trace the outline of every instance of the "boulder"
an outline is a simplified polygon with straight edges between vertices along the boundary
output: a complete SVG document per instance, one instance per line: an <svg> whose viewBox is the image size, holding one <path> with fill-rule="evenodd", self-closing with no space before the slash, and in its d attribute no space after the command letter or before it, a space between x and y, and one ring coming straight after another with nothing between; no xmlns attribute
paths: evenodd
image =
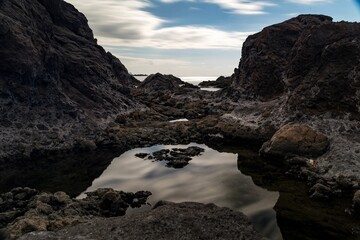
<svg viewBox="0 0 360 240"><path fill-rule="evenodd" d="M297 124L287 124L278 130L273 136L270 140L263 144L262 148L261 148L259 153L267 157L279 157L296 156L317 157L323 154L327 151L329 144L328 138L324 135L316 131L305 125Z"/></svg>

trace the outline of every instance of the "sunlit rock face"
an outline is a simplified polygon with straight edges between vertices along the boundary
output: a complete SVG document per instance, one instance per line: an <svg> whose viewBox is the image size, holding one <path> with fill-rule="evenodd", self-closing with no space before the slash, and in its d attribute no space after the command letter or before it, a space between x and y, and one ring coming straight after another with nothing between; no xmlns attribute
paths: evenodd
<svg viewBox="0 0 360 240"><path fill-rule="evenodd" d="M329 112L334 115L340 115L346 113L350 113L352 117L359 119L359 92L360 86L359 82L360 34L360 23L332 22L332 18L321 15L301 15L287 21L264 28L261 32L248 37L243 46L241 61L233 76L233 85L234 89L240 90L241 96L249 98L262 99L272 99L288 94L287 107L293 111L298 111L313 115Z"/></svg>
<svg viewBox="0 0 360 240"><path fill-rule="evenodd" d="M60 0L47 1L43 0L24 0L18 1L12 0L0 1L0 104L1 108L0 117L1 139L5 142L0 145L14 147L9 139L24 143L21 151L28 151L27 140L32 144L38 144L47 146L55 142L71 142L64 136L76 135L81 136L81 131L85 131L88 127L95 129L104 125L114 116L121 112L136 108L138 103L130 98L128 87L136 83L119 60L98 45L84 15L76 10L72 5ZM19 137L13 134L20 133ZM39 135L34 133L42 131ZM8 150L3 149L2 154Z"/></svg>

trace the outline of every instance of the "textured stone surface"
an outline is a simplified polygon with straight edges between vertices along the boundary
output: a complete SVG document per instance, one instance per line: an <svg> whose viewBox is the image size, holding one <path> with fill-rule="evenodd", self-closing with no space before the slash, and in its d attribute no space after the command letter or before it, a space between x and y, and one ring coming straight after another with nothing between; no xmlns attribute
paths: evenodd
<svg viewBox="0 0 360 240"><path fill-rule="evenodd" d="M317 114L330 112L334 115L349 113L355 118L359 118L359 96L358 91L360 87L359 81L358 60L360 56L360 23L333 22L331 17L320 15L301 15L284 22L264 28L261 32L248 37L243 46L241 61L233 76L235 89L240 89L241 95L259 99L272 99L284 94L289 94L287 106L291 111L300 111L307 114Z"/></svg>
<svg viewBox="0 0 360 240"><path fill-rule="evenodd" d="M49 232L31 233L19 238L22 240L40 240L45 239L50 240L91 239L95 240L106 239L162 239L167 240L172 239L177 240L184 239L232 239L236 240L243 239L249 240L264 239L261 235L254 231L246 216L239 212L233 211L227 208L222 208L218 207L213 204L187 203L178 203L160 202L150 211L112 219L101 219L95 220L87 224L82 224L53 233Z"/></svg>
<svg viewBox="0 0 360 240"><path fill-rule="evenodd" d="M268 156L290 156L295 155L311 157L317 157L325 153L329 145L329 141L327 137L321 133L317 132L305 125L293 124L289 124L284 126L276 132L273 136L270 141L266 142L262 147L260 151L263 155Z"/></svg>
<svg viewBox="0 0 360 240"><path fill-rule="evenodd" d="M15 239L26 233L34 231L44 231L48 230L53 231L61 229L67 226L71 226L88 220L94 217L108 217L123 216L129 207L136 208L140 207L145 204L151 193L146 191L139 191L135 193L128 193L121 191L116 191L112 189L99 189L93 192L86 193L87 197L80 199L73 199L63 192L50 193L42 192L28 188L16 188L11 191L0 195L1 202L0 203L0 229L4 228L9 239Z"/></svg>
<svg viewBox="0 0 360 240"><path fill-rule="evenodd" d="M28 155L34 147L54 148L83 141L90 135L89 128L95 131L106 124L110 119L119 113L136 108L137 104L130 98L128 87L136 83L119 60L98 45L84 15L79 12L71 5L61 0L6 0L0 2L0 120L1 139L0 144L1 152L0 157L9 154L13 156L23 154Z"/></svg>

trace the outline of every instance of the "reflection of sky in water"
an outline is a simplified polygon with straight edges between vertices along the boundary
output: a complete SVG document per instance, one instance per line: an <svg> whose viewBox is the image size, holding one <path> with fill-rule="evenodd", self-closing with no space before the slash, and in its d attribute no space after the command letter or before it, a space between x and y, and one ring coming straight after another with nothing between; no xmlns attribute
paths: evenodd
<svg viewBox="0 0 360 240"><path fill-rule="evenodd" d="M169 146L159 145L151 147L134 149L126 152L119 157L114 159L108 167L99 178L94 180L91 186L85 191L92 191L98 188L108 187L118 190L129 191L134 192L140 190L147 190L153 193L149 200L153 205L159 200L166 200L176 202L193 201L205 203L214 203L219 206L228 207L242 212L249 216L258 230L272 239L281 239L281 235L276 223L276 214L273 208L279 196L279 192L270 192L255 185L251 178L240 173L237 167L237 155L230 153L220 153L203 145L192 144L188 145L183 145ZM165 167L165 162L154 162L137 158L133 155L140 152L151 152L166 148L167 149L177 147L185 148L189 146L198 146L204 148L205 152L200 156L193 158L189 165L182 169L174 169Z"/></svg>

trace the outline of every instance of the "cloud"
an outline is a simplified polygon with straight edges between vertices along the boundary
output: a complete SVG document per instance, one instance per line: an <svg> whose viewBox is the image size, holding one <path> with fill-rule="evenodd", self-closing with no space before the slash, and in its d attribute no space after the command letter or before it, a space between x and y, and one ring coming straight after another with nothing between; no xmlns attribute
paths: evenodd
<svg viewBox="0 0 360 240"><path fill-rule="evenodd" d="M171 3L183 1L192 2L201 2L206 3L215 4L219 6L224 9L230 10L231 13L238 14L250 15L259 14L265 14L264 8L267 7L271 6L275 6L277 5L271 2L261 1L238 0L160 0L161 2L166 3Z"/></svg>
<svg viewBox="0 0 360 240"><path fill-rule="evenodd" d="M306 4L308 5L322 3L329 3L332 1L330 0L289 0L287 1L299 4Z"/></svg>
<svg viewBox="0 0 360 240"><path fill-rule="evenodd" d="M116 0L89 0L85 1L81 0L68 0L86 15L98 41L101 45L114 46L144 48L173 49L240 49L243 42L250 33L248 32L229 32L210 27L196 26L186 26L162 27L163 23L168 21L143 10L153 4L146 0L121 0L121 2ZM207 0L205 1L222 2L218 0ZM225 5L235 1L229 0ZM254 8L247 11L258 11ZM161 0L170 2L175 0Z"/></svg>

